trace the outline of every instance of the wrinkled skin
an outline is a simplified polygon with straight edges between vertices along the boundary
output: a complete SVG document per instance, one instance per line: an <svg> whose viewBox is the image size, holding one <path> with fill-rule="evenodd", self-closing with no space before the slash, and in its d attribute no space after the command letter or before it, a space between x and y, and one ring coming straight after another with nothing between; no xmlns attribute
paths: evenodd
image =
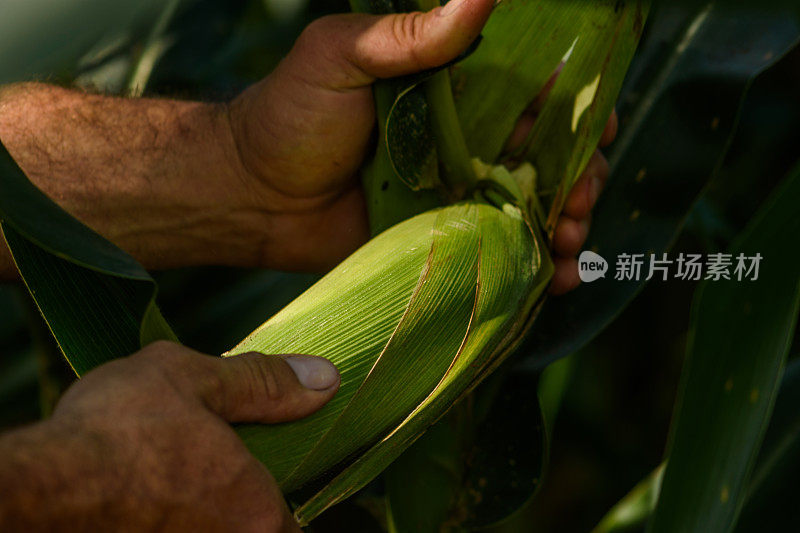
<svg viewBox="0 0 800 533"><path fill-rule="evenodd" d="M476 38L492 10L492 0L464 0L443 16L444 7L425 14L378 16L358 14L328 16L314 22L305 30L290 53L267 78L247 90L231 104L231 125L245 168L254 177L255 193L263 196L263 204L278 206L280 233L296 237L286 239L292 261L326 268L334 265L367 240L369 236L364 197L356 174L366 154L375 123L374 104L371 85L376 79L402 75L443 64L457 56ZM555 294L565 293L580 284L575 256L587 238L592 209L608 175L608 163L598 150L571 192L554 234L555 272L550 291ZM552 84L552 80L539 95L532 95L532 105L520 118L505 147L508 153L521 144L530 130ZM614 114L609 120L600 144L607 145L616 136L617 120Z"/></svg>
<svg viewBox="0 0 800 533"><path fill-rule="evenodd" d="M271 474L250 454L229 424L235 422L279 423L305 417L322 407L338 391L339 375L326 359L303 356L321 366L304 387L284 357L250 354L224 359L203 355L181 346L160 341L129 357L108 363L91 372L65 392L50 420L4 435L0 442L0 527L5 531L137 531L160 530L189 531L245 531L300 532Z"/></svg>

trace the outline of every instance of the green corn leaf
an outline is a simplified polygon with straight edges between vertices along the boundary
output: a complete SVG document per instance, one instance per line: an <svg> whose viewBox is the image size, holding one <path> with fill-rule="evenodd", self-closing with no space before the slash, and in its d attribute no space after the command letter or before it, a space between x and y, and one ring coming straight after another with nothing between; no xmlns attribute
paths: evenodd
<svg viewBox="0 0 800 533"><path fill-rule="evenodd" d="M641 34L649 7L648 1L617 2L612 0L594 2L552 0L536 3L535 9L524 9L521 4L512 2L499 5L484 31L485 41L477 52L460 67L455 83L460 113L470 148L488 161L495 161L518 116L542 88L564 57L568 57L534 125L524 149L540 176L540 193L551 207L547 226L550 231L569 191L591 156L614 106L626 71ZM543 31L526 31L533 26ZM495 116L503 118L491 123Z"/></svg>
<svg viewBox="0 0 800 533"><path fill-rule="evenodd" d="M51 330L72 367L80 375L106 361L129 354L153 339L176 339L155 304L156 286L149 274L131 257L77 221L48 199L29 182L4 147L0 145L0 216L4 235L23 278ZM33 0L21 4L0 6L0 83L14 82L37 76L74 72L80 62L89 63L97 61L144 33L149 25L163 10L159 1L131 2Z"/></svg>
<svg viewBox="0 0 800 533"><path fill-rule="evenodd" d="M657 503L664 472L664 464L660 464L653 472L640 482L607 513L591 533L609 533L627 531L644 524L653 511Z"/></svg>
<svg viewBox="0 0 800 533"><path fill-rule="evenodd" d="M763 257L758 281L705 281L699 289L694 301L688 351L671 432L667 463L658 504L649 526L649 531L692 531L703 532L728 531L733 528L747 492L747 483L771 414L786 357L797 320L800 303L800 254L793 244L800 229L796 202L800 195L800 165L773 194L747 229L730 250L734 258L741 252L750 257L758 253Z"/></svg>
<svg viewBox="0 0 800 533"><path fill-rule="evenodd" d="M736 531L777 531L791 529L790 525L796 523L797 511L793 504L795 478L800 466L800 413L796 410L800 402L800 360L795 356L787 366L775 404L774 410L752 475L749 482L741 518L736 525ZM628 531L645 523L652 514L656 506L663 478L664 462L653 473L641 481L608 512L593 531L597 533L608 533L616 531Z"/></svg>
<svg viewBox="0 0 800 533"><path fill-rule="evenodd" d="M457 531L467 530L516 531L525 528L524 510L532 506L546 469L554 420L572 368L572 359L566 358L550 366L539 375L515 368L512 359L489 378L466 400L460 403L410 447L386 472L388 521L391 530L398 533L448 530ZM539 382L536 396L529 392ZM419 489L409 491L411 485Z"/></svg>
<svg viewBox="0 0 800 533"><path fill-rule="evenodd" d="M606 2L582 3L583 22L570 56L556 81L545 105L530 134L526 156L536 168L540 176L540 190L550 207L547 229L551 232L562 209L567 195L593 154L606 123L615 105L627 68L642 32L649 5L647 1L621 2L610 0Z"/></svg>
<svg viewBox="0 0 800 533"><path fill-rule="evenodd" d="M429 155L422 155L419 141L409 141L408 145L413 147L416 158L403 158L397 155L402 147L396 146L395 160L392 159L387 139L387 123L389 115L394 108L395 115L402 112L426 119L394 117L394 136L401 135L404 127L411 126L408 131L424 139L429 139L427 108L419 109L413 106L419 104L417 92L411 101L405 99L410 108L397 109L398 91L402 92L403 84L398 87L397 82L392 80L377 81L373 88L375 96L378 121L379 141L375 156L362 170L362 181L369 214L371 233L376 235L405 219L443 205L443 201L437 191L419 187L417 191L409 187L409 183L420 183L429 184L438 181L438 170L436 165L429 164ZM414 170L405 170L406 178L401 177L397 166L403 167L403 161L413 160L418 161L418 165L412 167L419 173L413 178L408 177ZM424 126L421 130L414 126L421 122ZM432 148L429 154L435 153Z"/></svg>
<svg viewBox="0 0 800 533"><path fill-rule="evenodd" d="M155 339L176 339L154 302L156 291L155 282L134 259L77 221L40 192L25 176L0 143L0 218L4 235L21 275L67 359L79 376L103 362L128 355Z"/></svg>
<svg viewBox="0 0 800 533"><path fill-rule="evenodd" d="M481 41L480 36L469 48L453 61L440 67L394 80L377 83L386 88L392 87L396 93L395 99L386 116L385 133L380 137L385 140L389 159L398 178L407 186L414 191L440 188L441 184L438 174L438 157L428 101L426 97L426 82L437 73L442 71L470 56L478 47Z"/></svg>
<svg viewBox="0 0 800 533"><path fill-rule="evenodd" d="M379 80L373 85L378 123L378 145L374 158L362 168L362 183L367 204L372 235L377 235L399 222L444 204L437 191L429 190L438 184L438 168L435 148L432 144L427 104L418 87L420 79L419 75L389 80ZM402 6L391 0L350 0L351 7L354 12L377 14L387 14L419 8L419 3L413 0Z"/></svg>
<svg viewBox="0 0 800 533"><path fill-rule="evenodd" d="M584 249L597 252L612 264L618 253L662 253L668 250L680 234L689 213L722 164L738 122L739 111L753 82L798 42L800 28L785 12L765 13L749 7L746 16L735 16L726 4L717 3L690 11L661 4L649 21L648 37L643 41L640 56L632 63L629 84L620 97L620 134L608 152L612 173L593 213L592 228ZM610 324L643 287L646 281L618 281L609 276L548 302L520 350L531 369L541 368L559 358L574 353ZM781 130L769 134L759 122L751 136L766 140L763 149L723 169L726 189L731 181L748 182L739 177L741 168L758 175L765 161L775 158L775 147L796 127L790 122Z"/></svg>
<svg viewBox="0 0 800 533"><path fill-rule="evenodd" d="M385 141L390 161L395 172L402 182L412 190L434 189L440 186L438 175L438 157L435 147L435 140L432 133L427 102L422 85L415 84L403 90L396 98L389 112L386 123Z"/></svg>
<svg viewBox="0 0 800 533"><path fill-rule="evenodd" d="M800 517L800 511L796 504L796 484L797 476L800 471L800 412L797 407L800 403L800 359L797 353L787 366L767 432L754 470L749 483L746 502L736 528L737 532L787 531L792 529Z"/></svg>
<svg viewBox="0 0 800 533"><path fill-rule="evenodd" d="M441 420L433 426L389 467L385 473L387 521L389 533L424 532L441 532L444 524L450 525L454 501L463 486L465 454L464 450L475 429L469 402L461 402Z"/></svg>
<svg viewBox="0 0 800 533"><path fill-rule="evenodd" d="M461 402L427 432L386 471L387 501L390 529L398 533L472 530L493 524L509 516L526 503L539 487L547 454L545 427L542 410L537 397L529 392L539 377L528 373L510 373L500 370L485 381L467 401ZM417 486L419 490L409 491L408 486Z"/></svg>
<svg viewBox="0 0 800 533"><path fill-rule="evenodd" d="M470 152L484 161L495 161L500 157L504 142L510 136L517 119L546 84L578 36L576 21L583 20L583 2L548 0L537 4L537 9L521 9L522 3L502 2L496 7L483 31L484 41L474 55L456 67L453 73L453 82L457 106Z"/></svg>
<svg viewBox="0 0 800 533"><path fill-rule="evenodd" d="M621 3L610 0L595 2L548 0L544 2L500 4L491 17L484 31L485 38L475 52L454 67L454 88L459 119L471 154L491 163L498 160L503 143L510 133L518 117L543 87L563 58L571 51L570 58L545 105L526 145L532 162L544 170L541 189L548 197L552 221L561 209L564 199L591 155L614 105L626 70L640 36L649 5L648 1ZM404 184L415 190L434 188L438 182L427 109L422 89L406 82L390 81L376 84L380 139L386 139L386 153L380 146L374 163L365 170L364 179L373 230L376 234L402 219L440 204L436 194L408 191ZM400 11L393 6L356 2L353 9L374 12Z"/></svg>

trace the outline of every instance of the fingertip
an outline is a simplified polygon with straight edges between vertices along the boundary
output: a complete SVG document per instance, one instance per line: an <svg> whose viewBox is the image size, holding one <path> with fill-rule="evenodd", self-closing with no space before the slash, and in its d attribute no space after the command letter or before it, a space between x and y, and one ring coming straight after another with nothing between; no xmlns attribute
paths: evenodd
<svg viewBox="0 0 800 533"><path fill-rule="evenodd" d="M585 242L588 235L589 227L589 220L586 218L579 220L564 216L562 216L557 223L553 239L553 248L557 255L565 257L571 257L576 255Z"/></svg>
<svg viewBox="0 0 800 533"><path fill-rule="evenodd" d="M462 18L461 22L474 26L478 26L478 32L488 19L495 6L500 3L496 0L450 0L440 8L437 14L442 17L448 17L457 14Z"/></svg>
<svg viewBox="0 0 800 533"><path fill-rule="evenodd" d="M514 129L504 145L504 154L510 153L520 148L531 132L539 114L542 110L553 87L565 64L562 60L558 65L545 84L533 100L522 113L518 119Z"/></svg>
<svg viewBox="0 0 800 533"><path fill-rule="evenodd" d="M254 351L217 360L210 368L212 379L205 381L212 385L198 388L198 396L210 410L229 422L280 423L304 418L322 408L338 391L340 379L338 372L333 364L321 357L297 355L265 355Z"/></svg>
<svg viewBox="0 0 800 533"><path fill-rule="evenodd" d="M616 111L617 110L613 110L606 124L600 139L599 144L600 147L604 147L610 145L616 137L618 130L618 117Z"/></svg>
<svg viewBox="0 0 800 533"><path fill-rule="evenodd" d="M293 371L299 383L307 389L315 391L326 391L334 388L338 389L340 382L340 376L336 367L328 360L322 357L303 355L293 355L282 356L284 360Z"/></svg>
<svg viewBox="0 0 800 533"><path fill-rule="evenodd" d="M360 87L377 79L405 75L441 66L455 59L477 38L490 15L494 5L494 0L452 0L445 5L426 12L399 13L390 15L349 18L352 24L338 34L337 41L341 42L339 54L346 58L349 63L357 67L361 73L351 85ZM331 16L336 20L343 20L341 16Z"/></svg>
<svg viewBox="0 0 800 533"><path fill-rule="evenodd" d="M332 15L318 19L308 26L299 40L306 45L298 47L304 51L296 55L296 63L308 64L308 57L323 57L314 66L314 78L329 87L344 89L363 88L378 79L400 76L442 66L458 57L478 36L493 10L495 0L452 0L444 6L437 7L427 12L398 13L386 15L368 15L364 14ZM346 76L341 75L342 70L347 72Z"/></svg>
<svg viewBox="0 0 800 533"><path fill-rule="evenodd" d="M532 114L524 113L518 120L512 132L507 139L503 151L506 154L515 151L521 147L527 139L536 121L536 116Z"/></svg>
<svg viewBox="0 0 800 533"><path fill-rule="evenodd" d="M556 82L566 63L562 61L557 66L533 101L526 110L526 112L536 114L540 113L543 109L546 102Z"/></svg>
<svg viewBox="0 0 800 533"><path fill-rule="evenodd" d="M589 217L609 176L610 170L608 162L600 151L596 150L577 182L568 195L564 210L565 214L577 219Z"/></svg>
<svg viewBox="0 0 800 533"><path fill-rule="evenodd" d="M578 261L573 257L569 258L557 257L554 259L555 271L549 289L549 293L556 296L565 294L573 290L580 285L581 281L578 272Z"/></svg>
<svg viewBox="0 0 800 533"><path fill-rule="evenodd" d="M427 48L431 58L429 67L436 67L454 59L461 53L478 37L489 18L495 6L495 0L450 0L443 6L425 14L426 20L431 22L433 29L429 36L422 32L423 39L427 42L420 43L423 49Z"/></svg>
<svg viewBox="0 0 800 533"><path fill-rule="evenodd" d="M591 213L596 198L595 194L599 194L599 190L593 190L598 184L594 183L592 178L584 172L584 173L570 191L568 196L564 205L563 214L578 220L588 217Z"/></svg>

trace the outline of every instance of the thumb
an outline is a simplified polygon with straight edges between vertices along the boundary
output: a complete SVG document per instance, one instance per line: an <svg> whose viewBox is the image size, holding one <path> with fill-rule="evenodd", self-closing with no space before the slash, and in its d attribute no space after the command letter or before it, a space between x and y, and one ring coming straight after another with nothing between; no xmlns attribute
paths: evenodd
<svg viewBox="0 0 800 533"><path fill-rule="evenodd" d="M199 380L193 392L209 409L229 422L249 422L272 423L285 422L303 418L318 410L332 398L339 389L340 377L335 366L325 358L302 355L265 355L258 353L249 353L226 358L204 357L206 368L205 379Z"/></svg>
<svg viewBox="0 0 800 533"><path fill-rule="evenodd" d="M334 89L356 88L371 84L375 79L400 76L440 66L454 59L469 46L480 33L494 6L494 0L450 0L446 5L424 13L418 12L387 15L368 15L360 14L336 15L320 18L306 28L287 59L288 63L304 71L304 78Z"/></svg>

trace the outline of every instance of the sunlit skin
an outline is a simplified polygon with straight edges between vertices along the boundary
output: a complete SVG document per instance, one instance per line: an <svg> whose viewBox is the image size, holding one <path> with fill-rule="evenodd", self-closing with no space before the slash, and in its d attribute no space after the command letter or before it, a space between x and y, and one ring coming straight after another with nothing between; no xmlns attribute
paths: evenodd
<svg viewBox="0 0 800 533"><path fill-rule="evenodd" d="M345 15L327 17L311 25L275 71L228 104L114 98L81 93L42 84L23 84L0 89L0 138L30 179L64 208L134 255L149 269L210 264L323 271L332 267L368 239L366 212L357 172L367 152L375 123L371 85L376 79L404 74L445 63L458 55L480 33L495 0L455 0L429 13L385 16ZM231 422L273 423L301 418L320 408L336 393L340 379L330 364L316 376L320 387L305 388L285 358L252 354L223 360L206 356L176 345L159 342L127 358L107 364L89 373L63 396L52 419L0 436L0 530L112 530L299 531L270 473L252 457L230 427ZM550 291L560 295L579 284L575 255L586 239L591 211L609 172L605 159L597 151L571 193L555 232L556 271ZM547 88L524 113L506 146L510 151L524 139L543 103ZM12 279L16 274L7 249L0 247L0 278ZM612 115L600 144L612 142L618 124Z"/></svg>
<svg viewBox="0 0 800 533"><path fill-rule="evenodd" d="M445 8L437 8L428 15L376 17L361 15L327 17L314 22L306 30L290 54L271 75L242 94L231 106L232 125L246 167L264 183L265 202L286 207L277 221L283 233L296 236L288 253L304 263L310 255L319 260L340 260L369 237L363 195L356 172L366 154L375 121L371 84L378 78L402 75L443 64L461 53L480 32L492 9L492 0L466 0L449 15L439 16ZM580 284L575 256L587 238L591 211L609 173L607 162L598 150L572 190L554 234L555 272L550 291L556 295L567 292ZM521 117L505 148L510 153L524 141L553 84L552 78L540 95L532 95L532 104ZM617 121L615 113L606 126L599 146L608 145L616 135ZM309 240L306 235L319 235Z"/></svg>
<svg viewBox="0 0 800 533"><path fill-rule="evenodd" d="M110 362L87 374L64 394L50 420L2 435L0 442L0 531L233 531L300 532L269 471L251 455L230 425L235 422L278 423L300 419L320 409L338 391L339 377L335 367L325 359L302 356L321 365L309 388L303 386L283 357L250 354L224 359L203 355L181 346L160 341L129 357Z"/></svg>
<svg viewBox="0 0 800 533"><path fill-rule="evenodd" d="M491 0L465 0L447 16L441 7L429 13L380 17L353 14L324 17L308 26L290 53L271 74L228 104L209 104L162 99L124 99L91 95L40 84L24 84L0 89L0 138L32 181L71 213L137 257L149 270L209 264L321 272L333 267L368 239L367 212L357 172L368 152L376 121L371 86L376 78L400 75L442 64L457 56L479 33L491 10ZM597 151L571 193L554 235L556 271L550 291L559 295L579 285L575 257L588 233L590 211L609 173L604 157ZM545 100L550 84L532 102L508 140L507 149L512 150L524 140ZM6 249L0 250L0 278L15 275ZM616 133L616 116L611 117L600 144L610 143Z"/></svg>

